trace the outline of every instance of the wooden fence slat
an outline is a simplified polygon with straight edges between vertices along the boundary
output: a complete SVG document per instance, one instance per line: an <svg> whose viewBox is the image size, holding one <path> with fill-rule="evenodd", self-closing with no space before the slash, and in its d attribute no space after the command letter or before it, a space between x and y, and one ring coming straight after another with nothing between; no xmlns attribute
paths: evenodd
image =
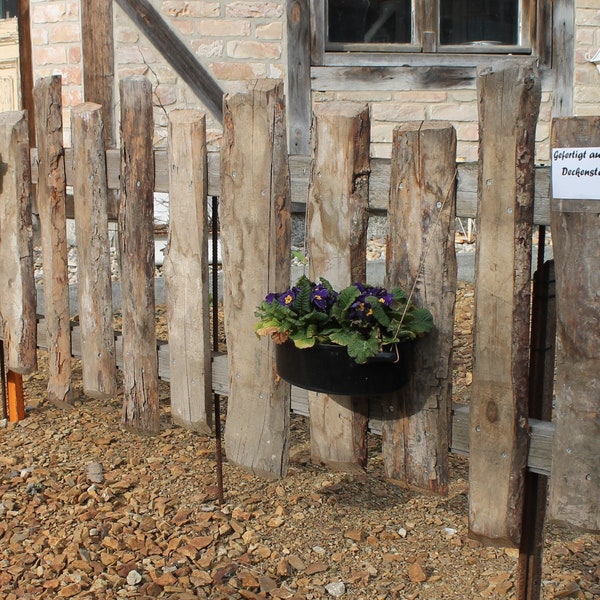
<svg viewBox="0 0 600 600"><path fill-rule="evenodd" d="M106 181L106 167L103 136L102 106L95 103L84 103L73 108L71 115L71 134L73 151L76 157L72 176L75 207L75 222L78 256L77 270L78 280L78 304L81 327L83 392L90 397L109 398L116 394L116 380L115 349L112 322L112 298L110 256L110 245L108 229L108 193Z"/></svg>
<svg viewBox="0 0 600 600"><path fill-rule="evenodd" d="M368 106L362 103L332 102L319 104L315 107L313 143L313 164L310 181L307 209L309 268L310 278L315 281L324 276L338 290L355 282L366 282L366 239L368 216L370 121ZM367 456L366 436L368 417L368 406L366 398L309 392L311 446L311 458L313 462L347 470L363 469Z"/></svg>
<svg viewBox="0 0 600 600"><path fill-rule="evenodd" d="M119 245L121 261L122 317L123 337L123 377L124 397L122 425L141 433L156 434L159 430L158 372L155 335L154 276L155 266L153 212L154 208L153 127L152 89L149 81L144 77L134 76L121 80L120 85L121 121L122 142L121 195L119 213Z"/></svg>
<svg viewBox="0 0 600 600"><path fill-rule="evenodd" d="M38 163L39 179L36 188L37 207L40 219L44 290L46 305L45 317L48 339L48 363L49 377L47 389L47 400L58 405L72 405L74 401L71 389L71 353L67 250L66 211L66 179L64 159L62 111L62 81L60 76L50 76L37 81L34 88L36 135L38 143Z"/></svg>
<svg viewBox="0 0 600 600"><path fill-rule="evenodd" d="M208 271L208 221L207 214L206 119L204 114L195 110L178 110L171 113L169 119L169 239L164 260L164 267L170 361L171 418L173 422L196 431L210 433L213 427L212 406L210 327L209 319L210 309Z"/></svg>
<svg viewBox="0 0 600 600"><path fill-rule="evenodd" d="M521 534L524 481L527 457L528 433L528 372L534 167L534 150L535 128L541 95L539 77L533 64L520 66L504 61L495 68L480 72L478 88L480 112L480 164L476 276L473 380L470 419L470 500L469 515L471 536L499 545L518 546Z"/></svg>
<svg viewBox="0 0 600 600"><path fill-rule="evenodd" d="M557 356L555 394L555 429L548 515L548 519L569 523L577 527L600 532L600 366L600 218L600 200L588 201L590 212L569 212L570 200L553 200L552 227L556 274L557 314ZM585 147L600 147L600 116L554 119L552 131L552 148ZM598 188L598 184L590 181L589 185Z"/></svg>
<svg viewBox="0 0 600 600"><path fill-rule="evenodd" d="M433 314L435 330L416 343L413 350L410 379L407 385L384 401L383 442L382 452L387 476L413 487L443 494L448 493L448 461L452 376L451 367L457 275L455 246L456 132L449 123L431 121L405 123L395 128L393 136L392 167L388 231L387 288L399 286L412 295L412 301L418 306L427 307Z"/></svg>
<svg viewBox="0 0 600 600"><path fill-rule="evenodd" d="M0 281L4 282L0 299L0 322L2 326L5 351L6 369L21 374L29 374L37 368L36 341L37 324L36 319L36 295L34 275L29 146L27 120L24 111L13 111L0 114L0 155L3 167L0 192Z"/></svg>
<svg viewBox="0 0 600 600"><path fill-rule="evenodd" d="M224 109L224 133L222 145L222 189L220 209L224 283L224 306L229 366L229 392L225 446L228 459L241 467L263 476L278 477L285 475L288 464L288 430L290 407L290 385L276 377L274 363L274 345L271 339L258 339L253 332L256 308L268 292L285 291L290 281L291 238L290 198L284 99L282 81L265 80L252 83L247 90L226 97Z"/></svg>

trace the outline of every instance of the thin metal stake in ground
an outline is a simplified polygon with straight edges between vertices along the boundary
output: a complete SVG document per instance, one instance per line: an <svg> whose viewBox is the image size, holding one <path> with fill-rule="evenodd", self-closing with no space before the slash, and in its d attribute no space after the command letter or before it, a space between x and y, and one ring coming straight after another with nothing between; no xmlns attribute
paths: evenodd
<svg viewBox="0 0 600 600"><path fill-rule="evenodd" d="M212 212L211 216L212 220L212 285L213 331L213 348L214 352L218 352L219 338L219 332L218 321L219 317L218 304L219 300L218 277L218 196L212 196ZM219 504L224 504L224 498L221 428L220 417L220 397L218 393L213 393L214 401L214 410L216 454L216 466L217 476L218 498Z"/></svg>

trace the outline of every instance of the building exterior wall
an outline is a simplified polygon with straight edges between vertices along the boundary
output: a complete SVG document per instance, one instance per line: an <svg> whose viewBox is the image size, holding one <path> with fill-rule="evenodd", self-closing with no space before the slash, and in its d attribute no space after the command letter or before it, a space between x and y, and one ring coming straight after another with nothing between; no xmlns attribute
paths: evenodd
<svg viewBox="0 0 600 600"><path fill-rule="evenodd" d="M241 82L262 77L286 78L286 5L284 0L152 0L154 7L162 13L169 24L186 42L201 63L214 77L225 92L234 91ZM450 121L457 129L459 160L472 161L477 160L478 130L476 91L472 89L439 90L314 92L313 101L343 99L369 102L372 108L372 155L379 157L389 157L392 131L397 121L417 119L442 119ZM31 19L34 69L34 79L60 72L63 76L66 136L69 143L69 109L83 100L80 11L79 0L31 0ZM156 146L165 146L167 113L176 108L202 107L197 99L114 2L115 81L132 74L143 74L152 82L155 95ZM600 113L600 72L586 59L600 49L600 8L598 0L576 0L576 15L573 114L587 115ZM537 132L536 160L539 164L548 162L552 98L551 91L544 91ZM218 148L221 126L207 113L208 143L212 149Z"/></svg>

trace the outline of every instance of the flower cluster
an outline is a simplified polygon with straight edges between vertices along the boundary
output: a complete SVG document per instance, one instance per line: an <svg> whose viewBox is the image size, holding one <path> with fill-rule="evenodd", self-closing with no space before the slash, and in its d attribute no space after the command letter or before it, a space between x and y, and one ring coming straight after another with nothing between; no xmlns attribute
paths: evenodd
<svg viewBox="0 0 600 600"><path fill-rule="evenodd" d="M311 282L306 276L302 276L295 285L280 293L269 293L255 313L259 320L255 327L256 335L272 337L277 344L290 340L299 348L308 348L320 343L338 344L347 347L349 355L358 363L364 363L388 345L417 338L433 329L432 314L426 309L412 305L401 288L388 289L356 283L338 292L322 277L319 282Z"/></svg>

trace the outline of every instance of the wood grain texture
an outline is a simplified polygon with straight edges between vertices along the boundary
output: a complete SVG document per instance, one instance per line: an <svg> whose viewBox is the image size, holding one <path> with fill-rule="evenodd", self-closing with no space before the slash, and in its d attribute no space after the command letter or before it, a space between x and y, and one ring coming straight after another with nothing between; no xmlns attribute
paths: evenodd
<svg viewBox="0 0 600 600"><path fill-rule="evenodd" d="M596 200L596 209L585 212L569 212L569 201L555 202L552 212L552 235L555 258L557 306L557 355L555 393L555 415L556 427L554 439L548 518L596 532L600 531L600 366L600 268L600 200ZM554 119L552 132L552 147L600 147L600 116Z"/></svg>
<svg viewBox="0 0 600 600"><path fill-rule="evenodd" d="M368 107L362 103L333 102L320 104L315 107L313 142L313 164L310 179L307 209L308 233L309 275L313 282L324 276L338 290L356 282L366 282L366 236L368 220L370 122ZM347 470L362 469L366 463L367 453L366 443L367 417L365 398L338 395L332 396L310 392L309 397L311 436L311 458L313 462Z"/></svg>
<svg viewBox="0 0 600 600"><path fill-rule="evenodd" d="M290 248L291 232L289 172L286 147L285 110L282 81L264 80L250 84L247 90L225 97L224 137L222 147L222 187L220 211L224 283L224 305L229 367L229 392L225 446L228 459L251 472L268 477L284 477L288 466L288 430L290 407L290 385L278 378L275 371L273 342L269 339L258 339L254 333L255 310L268 292L284 291L289 286L291 253Z"/></svg>
<svg viewBox="0 0 600 600"><path fill-rule="evenodd" d="M155 336L154 295L154 235L153 220L154 200L153 193L154 169L152 150L152 137L147 134L153 127L152 89L148 80L138 75L121 80L120 89L122 142L121 195L119 214L119 243L121 262L123 348L123 381L124 393L122 425L139 433L154 434L159 433L158 373Z"/></svg>
<svg viewBox="0 0 600 600"><path fill-rule="evenodd" d="M37 368L36 345L36 296L34 276L29 144L27 119L23 111L0 113L0 157L1 163L0 212L0 279L4 284L0 300L0 322L2 326L4 339L6 368L19 374L29 374Z"/></svg>
<svg viewBox="0 0 600 600"><path fill-rule="evenodd" d="M431 121L400 124L394 131L390 195L387 261L387 287L401 286L412 298L412 303L431 310L435 326L434 331L415 343L412 353L410 380L406 386L385 400L382 453L387 477L400 480L411 487L443 494L448 493L448 460L452 375L451 368L457 269L454 245L456 172L456 132L449 123Z"/></svg>
<svg viewBox="0 0 600 600"><path fill-rule="evenodd" d="M115 346L112 322L112 298L110 258L110 245L108 227L108 194L106 176L106 155L104 149L102 107L95 103L84 103L72 109L71 124L72 145L75 158L72 180L75 209L75 224L78 253L77 271L78 281L77 293L81 328L82 366L83 391L89 397L110 398L116 394L116 379Z"/></svg>
<svg viewBox="0 0 600 600"><path fill-rule="evenodd" d="M503 61L496 68L482 71L479 78L480 134L480 160L476 275L473 382L470 433L470 499L469 514L471 535L498 545L518 545L520 540L528 437L528 370L534 170L534 138L541 93L539 78L533 64L525 68Z"/></svg>
<svg viewBox="0 0 600 600"><path fill-rule="evenodd" d="M170 365L171 417L174 423L196 431L210 433L213 429L210 333L210 307L208 273L208 234L206 145L206 121L204 113L193 110L178 110L171 113L169 119L169 171L170 175L169 210L169 238L163 266L165 279Z"/></svg>
<svg viewBox="0 0 600 600"><path fill-rule="evenodd" d="M37 206L40 220L44 290L45 297L47 301L46 320L49 343L48 359L49 377L47 392L48 400L56 404L73 404L71 373L71 352L67 252L66 203L66 179L64 157L62 111L62 81L60 76L51 76L37 81L34 89L36 133L38 150L38 168L40 176L36 189Z"/></svg>

